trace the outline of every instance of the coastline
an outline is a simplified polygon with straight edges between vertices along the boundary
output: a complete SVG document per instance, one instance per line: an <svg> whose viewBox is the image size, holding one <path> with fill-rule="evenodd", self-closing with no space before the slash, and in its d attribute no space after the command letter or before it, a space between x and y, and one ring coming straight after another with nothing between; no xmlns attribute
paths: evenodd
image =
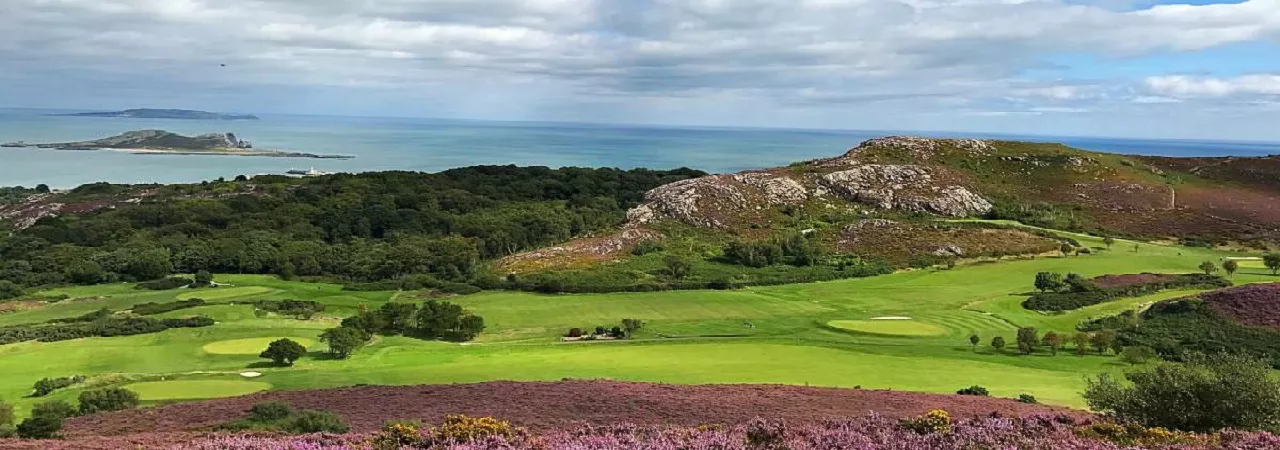
<svg viewBox="0 0 1280 450"><path fill-rule="evenodd" d="M254 157L289 158L320 159L335 159L346 160L356 158L351 155L330 155L283 151L263 150L220 149L200 150L140 148L63 148L43 147L35 145L26 145L22 146L10 145L5 148L18 148L59 151L100 151L141 155L178 155L201 156L231 156Z"/></svg>

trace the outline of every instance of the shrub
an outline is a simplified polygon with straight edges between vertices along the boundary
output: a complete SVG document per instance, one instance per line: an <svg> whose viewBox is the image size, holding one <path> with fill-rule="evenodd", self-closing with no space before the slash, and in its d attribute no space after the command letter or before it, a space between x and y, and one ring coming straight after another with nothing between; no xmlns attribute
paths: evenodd
<svg viewBox="0 0 1280 450"><path fill-rule="evenodd" d="M72 377L46 378L39 380L34 384L32 396L37 397L42 397L47 395L58 389L61 389L84 381L85 377L77 375Z"/></svg>
<svg viewBox="0 0 1280 450"><path fill-rule="evenodd" d="M293 415L294 411L288 403L276 401L259 402L252 406L249 411L249 420L254 422L263 423L268 423L283 420Z"/></svg>
<svg viewBox="0 0 1280 450"><path fill-rule="evenodd" d="M475 418L464 415L449 415L441 425L431 428L428 433L429 439L434 443L440 445L477 442L492 437L499 437L510 439L524 432L523 430L512 425L508 422L488 417Z"/></svg>
<svg viewBox="0 0 1280 450"><path fill-rule="evenodd" d="M958 395L979 396L989 396L988 390L981 386L976 385L961 389L956 392Z"/></svg>
<svg viewBox="0 0 1280 450"><path fill-rule="evenodd" d="M1272 378L1270 367L1265 361L1243 356L1221 354L1207 357L1199 355L1188 357L1185 364L1163 363L1154 368L1125 374L1128 384L1122 383L1105 373L1089 380L1084 396L1091 408L1123 420L1150 426L1197 432L1208 432L1226 428L1249 430L1280 430L1280 380Z"/></svg>
<svg viewBox="0 0 1280 450"><path fill-rule="evenodd" d="M932 434L936 433L943 434L950 433L952 429L953 420L951 416L947 411L939 409L934 409L923 415L914 418L903 420L902 425L906 428L921 434Z"/></svg>
<svg viewBox="0 0 1280 450"><path fill-rule="evenodd" d="M1124 361L1133 365L1143 364L1156 356L1156 354L1153 348L1145 346L1127 346L1129 347L1124 347L1120 355Z"/></svg>
<svg viewBox="0 0 1280 450"><path fill-rule="evenodd" d="M571 328L566 335L567 337L574 338L583 337L583 330L580 328Z"/></svg>
<svg viewBox="0 0 1280 450"><path fill-rule="evenodd" d="M16 434L20 437L26 439L51 439L57 437L58 433L62 428L63 424L63 419L58 417L38 416L34 416L21 422L16 428Z"/></svg>
<svg viewBox="0 0 1280 450"><path fill-rule="evenodd" d="M1077 428L1076 433L1082 436L1107 441L1123 446L1132 446L1139 445L1163 448L1167 446L1188 445L1210 442L1210 436L1169 430L1164 428L1156 427L1149 428L1132 422L1120 424L1112 422L1099 422Z"/></svg>
<svg viewBox="0 0 1280 450"><path fill-rule="evenodd" d="M134 305L131 310L134 314L141 315L154 315L184 309L202 306L206 304L205 300L197 298L192 299L166 303L159 303L151 302Z"/></svg>
<svg viewBox="0 0 1280 450"><path fill-rule="evenodd" d="M292 316L301 319L307 320L313 317L317 313L325 311L325 306L315 301L293 300L288 300L274 301L262 300L254 303L256 308L266 311L286 316Z"/></svg>
<svg viewBox="0 0 1280 450"><path fill-rule="evenodd" d="M206 287L212 285L213 279L213 275L208 271L204 270L200 270L195 273L194 278L194 285L201 287Z"/></svg>
<svg viewBox="0 0 1280 450"><path fill-rule="evenodd" d="M329 353L340 359L345 359L366 343L371 337L368 333L361 329L343 326L326 330L319 336L319 340L327 344L329 348Z"/></svg>
<svg viewBox="0 0 1280 450"><path fill-rule="evenodd" d="M349 431L349 427L343 422L340 416L328 411L304 411L289 420L283 425L282 429L287 432L295 434L326 433L344 433Z"/></svg>
<svg viewBox="0 0 1280 450"><path fill-rule="evenodd" d="M11 404L1 401L0 402L0 427L13 425L15 419L14 408Z"/></svg>
<svg viewBox="0 0 1280 450"><path fill-rule="evenodd" d="M415 448L424 441L421 432L421 424L414 421L404 421L399 420L386 422L379 432L373 437L372 442L374 449L381 450L398 450L404 448Z"/></svg>
<svg viewBox="0 0 1280 450"><path fill-rule="evenodd" d="M168 290L175 289L192 285L194 281L193 279L181 277L170 277L139 283L136 287L137 289L152 290Z"/></svg>
<svg viewBox="0 0 1280 450"><path fill-rule="evenodd" d="M1030 404L1039 404L1038 400L1035 396L1028 394L1023 393L1019 395L1016 400L1021 403Z"/></svg>
<svg viewBox="0 0 1280 450"><path fill-rule="evenodd" d="M79 414L84 415L98 412L128 409L136 407L140 401L137 393L123 388L105 388L107 389L94 390L82 392L79 397Z"/></svg>
<svg viewBox="0 0 1280 450"><path fill-rule="evenodd" d="M35 404L32 408L31 417L49 417L61 419L72 417L76 415L76 409L70 403L60 400L52 400Z"/></svg>
<svg viewBox="0 0 1280 450"><path fill-rule="evenodd" d="M0 280L0 300L15 298L24 295L24 289L20 286L7 280Z"/></svg>
<svg viewBox="0 0 1280 450"><path fill-rule="evenodd" d="M769 449L783 446L787 434L788 428L785 423L778 421L773 421L762 419L756 419L747 425L745 432L746 438L746 442L750 448Z"/></svg>
<svg viewBox="0 0 1280 450"><path fill-rule="evenodd" d="M659 240L647 239L638 242L631 252L634 256L642 256L651 253L659 252L665 250L664 246Z"/></svg>
<svg viewBox="0 0 1280 450"><path fill-rule="evenodd" d="M593 335L597 335L597 336L606 334L606 329L602 326L599 326L595 327Z"/></svg>

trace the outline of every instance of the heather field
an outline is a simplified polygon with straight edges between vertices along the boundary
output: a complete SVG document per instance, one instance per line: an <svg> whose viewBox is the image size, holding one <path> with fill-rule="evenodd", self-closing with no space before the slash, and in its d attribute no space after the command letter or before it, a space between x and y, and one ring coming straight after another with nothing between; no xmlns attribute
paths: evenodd
<svg viewBox="0 0 1280 450"><path fill-rule="evenodd" d="M46 398L72 400L87 387L122 386L137 390L146 404L235 396L255 392L339 387L363 384L407 385L493 381L552 381L567 378L695 384L769 383L947 393L975 384L988 388L993 396L1009 398L1028 393L1048 404L1081 407L1084 376L1126 370L1129 366L1113 356L1038 353L1020 357L1013 348L996 353L988 342L998 335L1012 343L1017 327L1032 326L1045 331L1072 332L1077 323L1196 292L1174 291L1117 300L1053 315L1022 309L1037 271L1076 272L1088 277L1115 274L1195 272L1201 261L1247 255L1168 245L1119 241L1109 250L1098 238L1072 235L1094 251L1090 255L964 261L954 269L934 268L861 279L717 291L552 295L511 292L487 292L449 299L484 317L488 329L473 342L458 344L391 336L379 337L345 361L320 357L319 333L365 306L372 310L387 302L421 302L421 292L351 292L337 285L282 281L271 276L217 275L216 280L229 286L199 290L145 291L123 284L58 289L41 295L65 294L70 299L0 315L0 326L74 317L103 308L122 311L137 304L203 297L208 305L160 314L161 318L201 314L217 320L216 325L125 337L93 338L48 343L28 342L0 346L0 399L16 404L21 417L37 399L27 397L35 381L45 377L85 375L87 382L56 391ZM647 325L626 341L560 342L569 328L612 327L625 317L643 319ZM307 320L255 312L254 300L308 299L324 304L327 310ZM268 341L286 336L313 351L291 367L269 367L257 354ZM1232 278L1238 284L1280 280L1259 265L1244 265ZM972 333L982 338L974 349L967 340Z"/></svg>

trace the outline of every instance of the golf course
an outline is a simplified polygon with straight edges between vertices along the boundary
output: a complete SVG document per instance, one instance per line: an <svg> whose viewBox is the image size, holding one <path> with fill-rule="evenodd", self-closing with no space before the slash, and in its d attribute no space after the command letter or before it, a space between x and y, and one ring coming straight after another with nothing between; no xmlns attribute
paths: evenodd
<svg viewBox="0 0 1280 450"><path fill-rule="evenodd" d="M132 283L70 287L41 292L41 296L66 296L67 300L0 315L0 327L74 317L105 308L120 312L142 303L164 303L200 297L206 305L163 313L156 318L206 316L217 322L212 326L120 337L97 337L54 342L27 341L0 347L0 397L24 412L36 401L76 398L83 389L116 386L133 390L147 403L235 396L266 390L293 390L369 384L397 385L514 380L602 379L693 384L770 383L949 393L971 385L983 385L996 397L1031 394L1044 403L1082 408L1085 377L1131 368L1114 355L1039 352L1022 356L1014 349L994 350L989 343L997 335L1012 342L1020 326L1070 334L1081 320L1108 316L1197 291L1168 291L1107 302L1053 315L1026 310L1020 304L1032 291L1037 272L1078 273L1087 277L1111 274L1196 272L1199 264L1241 254L1172 245L1121 240L1108 247L1101 238L1070 234L1093 253L1079 256L1048 255L964 260L951 269L942 266L850 280L711 291L547 295L508 291L489 291L445 299L485 318L486 329L476 340L462 344L380 335L347 359L326 358L318 335L363 308L376 309L389 302L423 302L425 293L414 291L347 292L340 285L284 281L274 276L214 274L219 287L157 291L137 290ZM564 343L561 338L570 328L614 327L625 317L646 322L630 339ZM306 320L256 311L254 301L312 300L325 306L325 311ZM273 339L288 338L305 346L309 354L289 367L277 367L257 356ZM29 398L33 383L43 377L87 376L85 381L40 398ZM1244 261L1231 280L1238 284L1276 280L1260 262ZM974 333L982 339L975 347L968 340Z"/></svg>

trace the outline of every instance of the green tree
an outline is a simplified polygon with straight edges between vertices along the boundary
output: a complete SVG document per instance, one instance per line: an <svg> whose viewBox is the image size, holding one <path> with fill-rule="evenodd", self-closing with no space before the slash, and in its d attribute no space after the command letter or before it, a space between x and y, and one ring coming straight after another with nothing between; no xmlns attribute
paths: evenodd
<svg viewBox="0 0 1280 450"><path fill-rule="evenodd" d="M278 365L291 365L297 360L306 354L306 348L300 344L292 340L286 338L273 341L269 345L259 356L271 360Z"/></svg>
<svg viewBox="0 0 1280 450"><path fill-rule="evenodd" d="M1070 255L1073 251L1075 247L1070 244L1066 243L1062 243L1059 248L1059 250L1064 257Z"/></svg>
<svg viewBox="0 0 1280 450"><path fill-rule="evenodd" d="M8 299L18 297L24 294L24 291L22 287L14 283L7 280L0 280L0 300Z"/></svg>
<svg viewBox="0 0 1280 450"><path fill-rule="evenodd" d="M87 285L100 283L106 279L107 274L99 264L91 260L76 260L67 265L63 272L69 281L73 283Z"/></svg>
<svg viewBox="0 0 1280 450"><path fill-rule="evenodd" d="M1156 355L1155 351L1151 347L1143 346L1130 346L1128 347L1124 347L1120 354L1121 358L1126 362L1132 365L1137 365L1142 364L1155 357Z"/></svg>
<svg viewBox="0 0 1280 450"><path fill-rule="evenodd" d="M1023 327L1018 330L1016 340L1019 351L1024 354L1029 354L1033 353L1040 342L1037 329L1030 327Z"/></svg>
<svg viewBox="0 0 1280 450"><path fill-rule="evenodd" d="M1126 384L1105 373L1089 380L1084 396L1091 409L1113 416L1120 420L1135 422L1147 426L1197 432L1210 432L1226 428L1246 430L1280 430L1280 379L1272 377L1270 365L1266 361L1246 356L1222 354L1212 356L1190 355L1183 364L1167 362L1152 368L1125 374Z"/></svg>
<svg viewBox="0 0 1280 450"><path fill-rule="evenodd" d="M1233 277L1234 273L1238 270L1239 266L1237 261L1233 259L1226 259L1222 264L1222 268L1227 274L1229 278Z"/></svg>
<svg viewBox="0 0 1280 450"><path fill-rule="evenodd" d="M674 280L681 280L687 277L692 270L692 266L688 261L681 257L673 255L669 255L664 258L664 266L661 273Z"/></svg>
<svg viewBox="0 0 1280 450"><path fill-rule="evenodd" d="M1265 266L1272 271L1273 275L1276 275L1279 270L1280 272L1280 253L1274 253L1268 254L1263 257ZM0 292L2 292L1 288Z"/></svg>
<svg viewBox="0 0 1280 450"><path fill-rule="evenodd" d="M1058 352L1063 346L1063 340L1061 336L1055 332L1049 331L1042 337L1042 344L1050 348L1051 354L1056 356Z"/></svg>
<svg viewBox="0 0 1280 450"><path fill-rule="evenodd" d="M1115 243L1116 242L1114 238L1108 236L1103 239L1103 242L1109 251Z"/></svg>
<svg viewBox="0 0 1280 450"><path fill-rule="evenodd" d="M1035 288L1043 292L1050 291L1056 291L1062 289L1064 286L1062 275L1058 273L1048 272L1040 272L1036 274L1035 283Z"/></svg>
<svg viewBox="0 0 1280 450"><path fill-rule="evenodd" d="M139 397L137 393L123 388L107 388L82 392L79 397L79 414L83 415L106 411L113 411L134 408L139 404Z"/></svg>
<svg viewBox="0 0 1280 450"><path fill-rule="evenodd" d="M48 417L34 416L24 420L17 426L16 431L18 436L25 439L52 439L58 436L58 432L63 428L63 419L56 417Z"/></svg>
<svg viewBox="0 0 1280 450"><path fill-rule="evenodd" d="M625 332L627 338L631 338L634 332L639 330L644 327L644 320L628 318L621 321L622 328Z"/></svg>
<svg viewBox="0 0 1280 450"><path fill-rule="evenodd" d="M195 285L202 287L211 286L214 278L212 273L206 270L198 270L194 275Z"/></svg>
<svg viewBox="0 0 1280 450"><path fill-rule="evenodd" d="M354 352L367 343L370 337L368 333L364 330L352 327L343 326L335 328L331 328L323 332L319 337L320 341L328 345L330 354L339 359L345 359L351 356Z"/></svg>
<svg viewBox="0 0 1280 450"><path fill-rule="evenodd" d="M1201 262L1198 267L1201 271L1205 273L1205 275L1210 275L1218 270L1218 267L1211 261L1206 261Z"/></svg>
<svg viewBox="0 0 1280 450"><path fill-rule="evenodd" d="M35 191L39 194L47 194L51 192L51 191L50 187L46 184L39 184L35 187Z"/></svg>
<svg viewBox="0 0 1280 450"><path fill-rule="evenodd" d="M968 340L971 345L971 349L976 353L976 346L981 342L981 338L978 334L974 333L969 336Z"/></svg>
<svg viewBox="0 0 1280 450"><path fill-rule="evenodd" d="M51 400L35 404L32 408L31 417L50 417L63 419L75 416L77 412L75 407L63 400Z"/></svg>
<svg viewBox="0 0 1280 450"><path fill-rule="evenodd" d="M997 353L1001 353L1003 349L1006 345L1005 339L1000 336L996 336L991 340L990 345L995 349Z"/></svg>
<svg viewBox="0 0 1280 450"><path fill-rule="evenodd" d="M390 302L383 305L377 312L382 317L378 322L384 325L382 331L372 330L366 330L372 332L381 332L391 334L408 334L412 333L415 327L415 315L417 314L418 306L411 303L404 303Z"/></svg>

